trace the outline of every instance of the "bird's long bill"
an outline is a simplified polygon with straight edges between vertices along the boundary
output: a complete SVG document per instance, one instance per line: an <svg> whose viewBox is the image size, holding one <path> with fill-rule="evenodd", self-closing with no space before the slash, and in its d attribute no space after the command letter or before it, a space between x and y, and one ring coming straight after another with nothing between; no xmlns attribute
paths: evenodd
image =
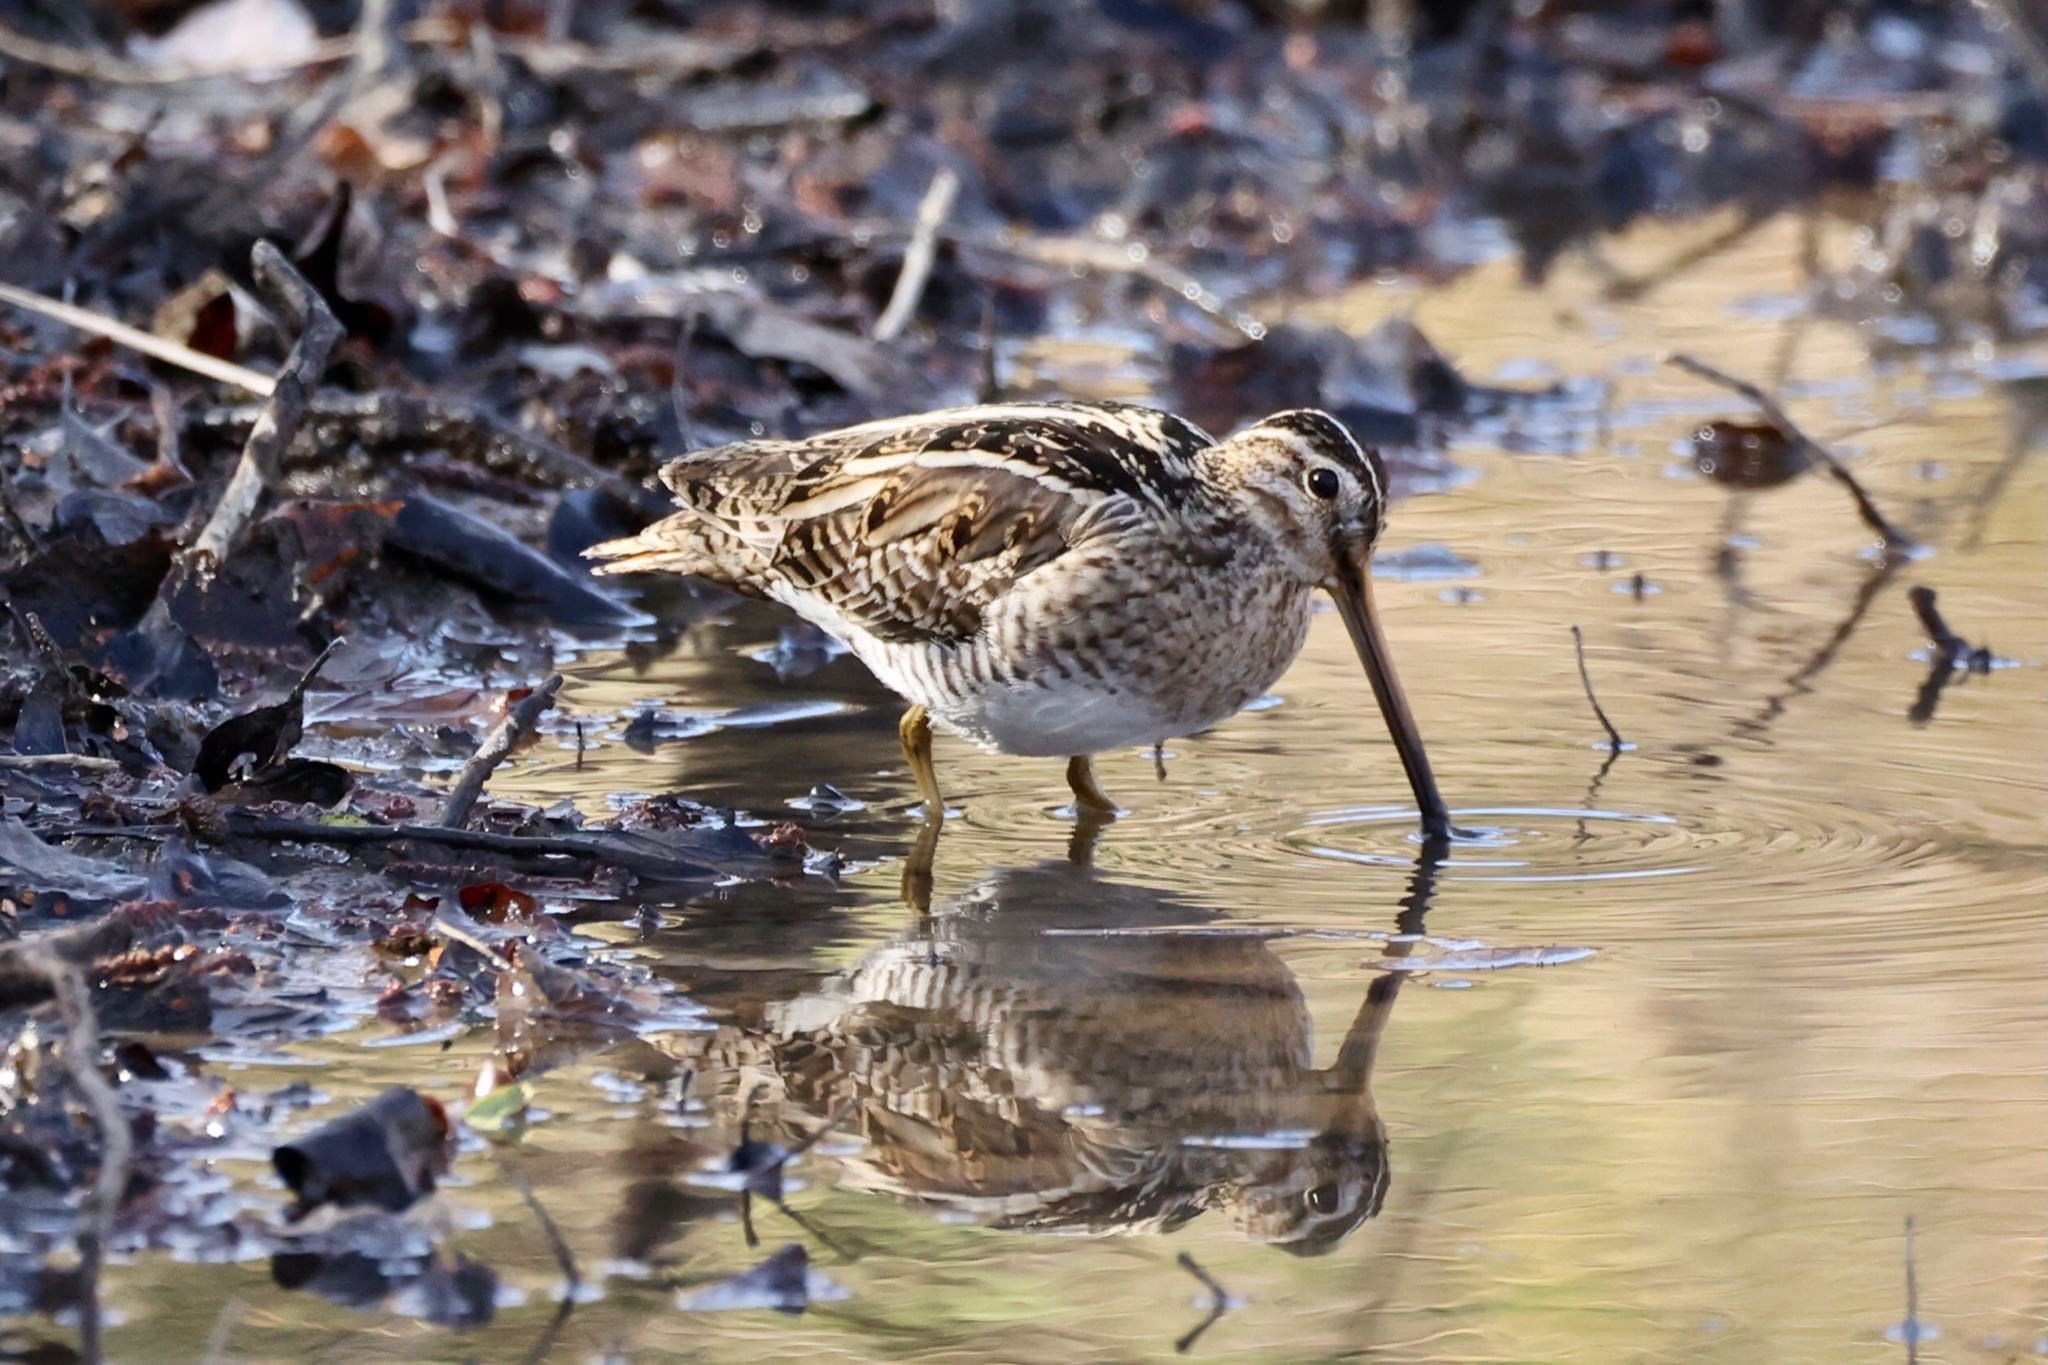
<svg viewBox="0 0 2048 1365"><path fill-rule="evenodd" d="M1424 835L1431 840L1447 840L1452 834L1449 811L1437 787L1413 713L1392 665L1389 648L1377 614L1372 594L1368 552L1362 552L1355 558L1340 556L1341 570L1332 594L1368 676L1419 806Z"/></svg>

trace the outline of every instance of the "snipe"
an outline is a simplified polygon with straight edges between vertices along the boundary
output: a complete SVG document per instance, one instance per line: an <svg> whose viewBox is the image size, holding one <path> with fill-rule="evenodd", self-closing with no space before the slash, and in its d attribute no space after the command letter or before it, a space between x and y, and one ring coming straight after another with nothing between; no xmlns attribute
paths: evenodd
<svg viewBox="0 0 2048 1365"><path fill-rule="evenodd" d="M901 725L903 744L929 812L943 813L931 752L932 723L1000 753L1068 758L1068 779L1081 806L1105 815L1116 808L1094 781L1089 756L1106 749L1157 742L1209 728L1268 690L1303 647L1318 587L1332 592L1385 716L1432 843L1453 832L1373 605L1368 561L1387 514L1383 464L1330 415L1309 409L1278 413L1220 442L1169 413L1123 404L1020 403L961 408L876 422L796 441L748 441L685 455L661 471L682 509L637 535L591 548L603 571L696 573L781 602L844 642L883 682L911 703Z"/></svg>

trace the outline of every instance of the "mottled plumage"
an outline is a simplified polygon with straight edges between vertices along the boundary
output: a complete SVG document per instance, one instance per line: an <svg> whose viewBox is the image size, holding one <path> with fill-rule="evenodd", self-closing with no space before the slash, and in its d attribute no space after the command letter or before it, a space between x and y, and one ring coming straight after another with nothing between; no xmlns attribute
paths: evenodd
<svg viewBox="0 0 2048 1365"><path fill-rule="evenodd" d="M1302 647L1317 586L1350 587L1383 523L1386 485L1379 461L1326 413L1279 413L1221 442L1171 414L1124 404L1022 403L961 408L867 424L799 441L748 441L678 457L661 471L682 510L636 536L592 548L604 572L662 571L703 575L782 602L844 642L884 682L947 729L1003 753L1074 758L1070 776L1084 800L1098 801L1084 759L1102 749L1163 740L1214 725L1269 688ZM916 766L918 755L912 715L904 734ZM928 800L937 791L919 769Z"/></svg>

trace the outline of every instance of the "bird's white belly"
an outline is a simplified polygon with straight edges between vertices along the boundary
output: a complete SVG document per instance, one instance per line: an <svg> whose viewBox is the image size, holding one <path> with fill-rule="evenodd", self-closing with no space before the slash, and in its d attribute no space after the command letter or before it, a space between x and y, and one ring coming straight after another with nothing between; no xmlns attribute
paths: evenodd
<svg viewBox="0 0 2048 1365"><path fill-rule="evenodd" d="M1166 714L1156 703L1126 691L1110 691L1086 678L1019 683L998 683L945 703L931 713L941 725L992 750L1021 756L1068 757L1163 740L1191 729L1181 717Z"/></svg>

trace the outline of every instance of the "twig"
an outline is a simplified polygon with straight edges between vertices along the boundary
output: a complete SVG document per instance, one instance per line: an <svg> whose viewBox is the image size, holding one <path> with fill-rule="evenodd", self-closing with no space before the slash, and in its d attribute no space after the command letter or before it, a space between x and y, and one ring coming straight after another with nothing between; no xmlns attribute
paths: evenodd
<svg viewBox="0 0 2048 1365"><path fill-rule="evenodd" d="M1578 669L1586 697L1594 713L1608 735L1610 753L1618 753L1625 747L1626 742L1611 721L1598 701L1593 688L1586 662L1583 635L1578 625L1574 624L1570 629L1574 640Z"/></svg>
<svg viewBox="0 0 2048 1365"><path fill-rule="evenodd" d="M1230 310L1219 296L1190 273L1163 260L1141 244L1124 245L1092 238L1062 235L994 235L942 229L940 236L966 248L1069 270L1078 269L1137 276L1173 294L1254 341L1265 336L1265 326L1247 312Z"/></svg>
<svg viewBox="0 0 2048 1365"><path fill-rule="evenodd" d="M104 1359L99 1281L114 1218L127 1188L132 1154L132 1134L117 1097L98 1069L99 1042L89 989L78 966L41 946L23 955L23 965L44 974L66 1027L63 1056L68 1075L92 1115L101 1139L100 1170L85 1204L86 1220L77 1235L80 1258L79 1282L80 1354L85 1361L96 1363Z"/></svg>
<svg viewBox="0 0 2048 1365"><path fill-rule="evenodd" d="M950 212L959 188L959 175L949 167L941 168L933 177L919 205L910 239L894 289L871 334L875 341L890 342L901 334L916 310L934 264L938 233Z"/></svg>
<svg viewBox="0 0 2048 1365"><path fill-rule="evenodd" d="M448 799L439 823L444 829L459 829L463 827L489 776L522 740L532 733L541 715L552 706L563 681L561 674L553 674L511 708L465 765Z"/></svg>
<svg viewBox="0 0 2048 1365"><path fill-rule="evenodd" d="M1759 387L1682 353L1667 356L1667 363L1736 392L1752 403L1790 439L1810 453L1852 496L1862 519L1880 538L1888 549L1909 549L1916 543L1912 538L1896 528L1881 512L1859 482L1831 451L1805 435L1775 400Z"/></svg>
<svg viewBox="0 0 2048 1365"><path fill-rule="evenodd" d="M301 330L244 445L236 468L206 524L181 559L183 566L197 566L205 555L217 566L238 543L252 520L264 489L272 483L335 345L343 330L317 291L309 285L273 243L259 239L252 252L252 266L257 284Z"/></svg>
<svg viewBox="0 0 2048 1365"><path fill-rule="evenodd" d="M1178 1264L1196 1278L1208 1291L1211 1297L1208 1315L1175 1343L1176 1354L1185 1354L1192 1348L1199 1338L1223 1316L1229 1307L1229 1294L1188 1252L1182 1251L1178 1257Z"/></svg>
<svg viewBox="0 0 2048 1365"><path fill-rule="evenodd" d="M91 772L108 772L119 771L121 766L116 760L102 757L64 753L38 755L0 754L0 769L23 769L39 767L62 767Z"/></svg>
<svg viewBox="0 0 2048 1365"><path fill-rule="evenodd" d="M84 332L112 340L161 361L267 398L272 392L276 382L260 372L212 356L142 330L100 313L46 297L12 285L0 283L0 301L57 321Z"/></svg>

